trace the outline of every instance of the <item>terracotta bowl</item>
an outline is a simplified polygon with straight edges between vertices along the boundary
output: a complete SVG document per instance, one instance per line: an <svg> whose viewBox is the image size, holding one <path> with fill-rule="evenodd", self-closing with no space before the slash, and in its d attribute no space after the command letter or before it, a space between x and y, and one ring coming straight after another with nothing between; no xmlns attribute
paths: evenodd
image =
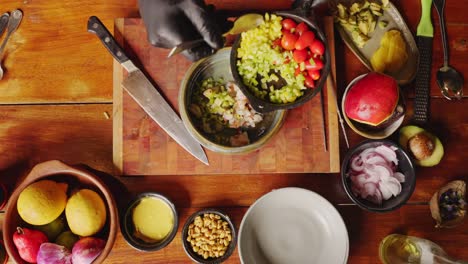
<svg viewBox="0 0 468 264"><path fill-rule="evenodd" d="M93 263L102 263L111 250L113 246L116 237L118 224L118 217L117 206L111 193L102 180L95 175L83 169L69 165L57 160L50 160L36 165L14 191L10 197L6 209L3 226L3 238L6 250L12 260L18 263L27 263L21 259L15 246L12 239L13 235L17 227L26 224L20 217L16 208L19 195L28 185L39 180L48 179L60 182L65 182L69 184L69 189L78 188L88 188L94 190L100 195L107 207L107 218L105 226L96 236L105 239L107 242L105 247L101 254L95 259Z"/></svg>

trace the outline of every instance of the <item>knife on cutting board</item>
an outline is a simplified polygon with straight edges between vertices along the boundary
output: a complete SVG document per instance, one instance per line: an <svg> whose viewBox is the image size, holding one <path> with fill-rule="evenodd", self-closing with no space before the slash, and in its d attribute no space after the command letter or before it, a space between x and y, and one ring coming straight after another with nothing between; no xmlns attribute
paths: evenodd
<svg viewBox="0 0 468 264"><path fill-rule="evenodd" d="M417 27L417 44L420 56L419 59L419 66L415 81L415 92L414 115L414 122L420 125L426 124L428 120L429 110L430 88L432 57L433 36L434 32L431 20L431 14L432 0L421 0L421 4L422 8L420 21Z"/></svg>
<svg viewBox="0 0 468 264"><path fill-rule="evenodd" d="M128 75L121 84L129 94L143 109L146 113L182 147L199 160L208 165L208 161L205 152L201 146L189 133L185 127L181 119L161 95L140 69L139 70L127 56L101 21L95 16L91 16L88 21L87 28L88 32L96 34L103 44L117 61L127 70Z"/></svg>

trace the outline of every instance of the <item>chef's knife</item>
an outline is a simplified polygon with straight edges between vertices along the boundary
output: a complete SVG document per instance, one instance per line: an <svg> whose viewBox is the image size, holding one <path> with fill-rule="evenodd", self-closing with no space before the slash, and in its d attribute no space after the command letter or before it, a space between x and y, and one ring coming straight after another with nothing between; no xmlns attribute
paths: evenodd
<svg viewBox="0 0 468 264"><path fill-rule="evenodd" d="M418 71L416 76L415 85L415 94L414 117L414 122L420 125L424 125L428 121L430 92L430 87L432 59L433 32L433 28L431 20L431 14L432 0L421 0L422 9L421 18L417 28L417 45L420 53Z"/></svg>
<svg viewBox="0 0 468 264"><path fill-rule="evenodd" d="M146 77L141 70L139 70L127 56L101 21L95 16L91 16L88 21L87 30L97 35L104 45L116 60L127 70L128 74L127 78L121 83L124 88L131 96L158 125L163 129L177 142L192 155L204 163L208 165L208 161L204 151L200 145L188 132L180 118L152 84Z"/></svg>
<svg viewBox="0 0 468 264"><path fill-rule="evenodd" d="M9 13L5 13L0 16L0 37L2 36L8 24L9 18Z"/></svg>

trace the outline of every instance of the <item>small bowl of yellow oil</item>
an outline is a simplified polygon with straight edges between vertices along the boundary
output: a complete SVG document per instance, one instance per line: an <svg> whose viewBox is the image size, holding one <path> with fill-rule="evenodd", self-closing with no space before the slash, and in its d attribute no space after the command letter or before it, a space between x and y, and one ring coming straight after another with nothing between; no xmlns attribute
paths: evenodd
<svg viewBox="0 0 468 264"><path fill-rule="evenodd" d="M166 247L173 239L177 233L178 225L178 216L174 204L166 197L158 193L152 192L146 192L140 194L130 202L122 216L121 223L121 231L128 244L134 248L141 251L155 251Z"/></svg>

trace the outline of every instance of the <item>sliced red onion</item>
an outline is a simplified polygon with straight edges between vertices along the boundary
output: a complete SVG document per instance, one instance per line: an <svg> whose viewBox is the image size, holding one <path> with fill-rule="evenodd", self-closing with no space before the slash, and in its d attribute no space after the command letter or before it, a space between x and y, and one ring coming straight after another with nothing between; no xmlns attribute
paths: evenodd
<svg viewBox="0 0 468 264"><path fill-rule="evenodd" d="M349 169L346 175L351 178L351 189L354 194L377 204L381 204L383 200L387 200L394 196L396 197L402 190L401 182L405 182L405 175L400 172L396 172L398 161L396 153L396 148L392 146L380 145L381 146L366 149L359 154L354 156L350 159L350 164Z"/></svg>

